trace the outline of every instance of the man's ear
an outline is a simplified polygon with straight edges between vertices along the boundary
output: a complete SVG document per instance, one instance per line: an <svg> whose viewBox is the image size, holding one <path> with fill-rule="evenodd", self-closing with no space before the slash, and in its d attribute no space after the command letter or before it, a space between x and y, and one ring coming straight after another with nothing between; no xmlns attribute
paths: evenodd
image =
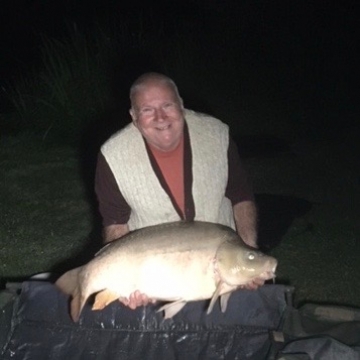
<svg viewBox="0 0 360 360"><path fill-rule="evenodd" d="M133 124L137 127L137 121L134 109L132 108L130 108L129 111L129 113L132 119Z"/></svg>

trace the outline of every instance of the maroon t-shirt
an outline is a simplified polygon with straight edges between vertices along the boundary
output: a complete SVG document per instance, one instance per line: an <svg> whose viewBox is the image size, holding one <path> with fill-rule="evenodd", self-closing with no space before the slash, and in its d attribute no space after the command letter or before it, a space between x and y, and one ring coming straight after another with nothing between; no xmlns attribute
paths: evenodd
<svg viewBox="0 0 360 360"><path fill-rule="evenodd" d="M114 176L101 151L98 156L95 180L95 189L99 203L99 207L100 213L103 219L103 226L107 226L115 224L124 224L128 222L131 213L131 209L121 193ZM191 191L192 185L192 159L190 141L187 128L185 125L184 138L184 176L185 214L182 213L177 205L150 149L145 142L146 147L152 167L159 180L160 183L169 196L176 210L182 219L187 220L194 220L195 216L195 207ZM250 200L254 200L253 194L250 182L238 154L236 144L230 138L228 152L228 180L225 195L231 202L234 205L242 201Z"/></svg>

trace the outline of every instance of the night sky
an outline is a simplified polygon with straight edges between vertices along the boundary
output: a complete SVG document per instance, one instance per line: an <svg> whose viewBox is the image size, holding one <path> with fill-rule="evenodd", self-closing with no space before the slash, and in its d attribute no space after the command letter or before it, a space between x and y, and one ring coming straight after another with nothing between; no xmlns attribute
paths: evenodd
<svg viewBox="0 0 360 360"><path fill-rule="evenodd" d="M40 35L43 34L60 39L67 36L67 26L77 26L90 29L96 21L116 15L119 22L125 20L129 23L136 20L140 14L146 17L148 13L161 21L170 38L172 35L174 19L185 26L198 21L203 23L220 22L226 27L227 19L238 21L243 36L233 46L242 53L242 63L268 76L284 100L294 92L305 99L307 112L306 117L312 119L314 132L321 132L326 128L329 136L333 136L346 127L353 126L357 119L358 87L358 6L356 1L230 1L223 0L195 1L167 1L147 2L143 6L141 1L133 1L126 5L122 1L78 0L49 1L41 0L2 0L0 16L0 80L2 88L27 73L40 62ZM2 93L0 105L2 113L8 111L11 107ZM205 14L207 18L196 18ZM211 41L212 34L208 36Z"/></svg>

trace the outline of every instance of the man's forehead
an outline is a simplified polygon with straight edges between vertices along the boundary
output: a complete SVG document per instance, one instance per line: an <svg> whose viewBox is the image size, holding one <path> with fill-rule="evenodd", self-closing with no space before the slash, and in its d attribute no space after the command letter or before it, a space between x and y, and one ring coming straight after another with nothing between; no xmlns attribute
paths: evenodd
<svg viewBox="0 0 360 360"><path fill-rule="evenodd" d="M148 92L152 90L163 90L168 91L171 93L175 93L174 89L173 88L170 84L163 81L157 80L150 80L146 82L145 82L138 87L138 93L141 92Z"/></svg>
<svg viewBox="0 0 360 360"><path fill-rule="evenodd" d="M134 94L134 100L138 100L145 97L150 97L155 96L159 94L163 97L174 100L178 99L175 91L170 85L165 83L154 82L152 83L142 84L137 90Z"/></svg>

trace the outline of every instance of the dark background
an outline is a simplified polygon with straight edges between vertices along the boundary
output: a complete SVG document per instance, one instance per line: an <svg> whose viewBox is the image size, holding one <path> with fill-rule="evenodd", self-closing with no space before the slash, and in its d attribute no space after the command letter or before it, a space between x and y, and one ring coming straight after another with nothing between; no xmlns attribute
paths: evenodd
<svg viewBox="0 0 360 360"><path fill-rule="evenodd" d="M307 135L315 136L337 137L341 131L357 124L358 82L358 5L356 1L204 1L165 1L147 2L135 1L127 2L111 0L65 0L61 1L29 0L2 0L0 15L0 78L2 93L0 106L2 113L11 110L11 105L4 93L4 88L40 64L40 39L43 34L60 39L67 36L69 27L90 28L97 22L107 21L126 22L130 27L141 19L144 25L151 16L150 26L159 25L169 38L186 28L188 34L192 25L198 31L202 29L202 38L213 46L217 41L220 47L214 56L230 56L221 49L221 30L232 33L232 28L240 34L232 45L233 50L241 54L239 64L249 75L243 79L244 92L241 99L246 105L246 96L252 106L263 103L263 98L274 92L283 106L293 106L299 116L290 120L308 122ZM129 74L129 81L137 74ZM142 64L147 62L143 57Z"/></svg>

